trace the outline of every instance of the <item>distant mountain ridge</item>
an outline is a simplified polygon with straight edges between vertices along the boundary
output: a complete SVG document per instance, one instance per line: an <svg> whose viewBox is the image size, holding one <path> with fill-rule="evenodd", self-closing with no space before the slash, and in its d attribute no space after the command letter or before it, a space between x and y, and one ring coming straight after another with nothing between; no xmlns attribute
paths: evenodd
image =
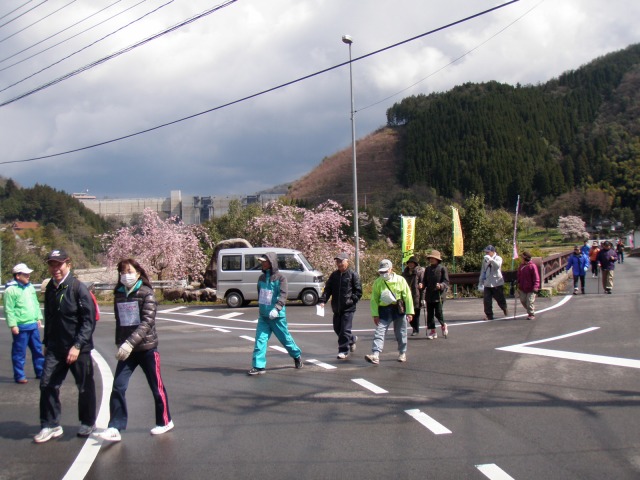
<svg viewBox="0 0 640 480"><path fill-rule="evenodd" d="M540 85L514 86L492 82L477 84L467 83L444 93L407 97L387 110L387 126L357 141L357 156L359 204L389 205L396 193L410 189L433 189L437 195L458 200L472 194L483 195L489 205L496 207L512 206L516 196L520 195L526 210L534 214L561 194L576 189L599 189L611 197L613 205L636 209L640 192L640 43L602 57ZM293 183L288 194L291 198L317 203L330 198L347 205L352 203L351 147L324 159L311 173Z"/></svg>

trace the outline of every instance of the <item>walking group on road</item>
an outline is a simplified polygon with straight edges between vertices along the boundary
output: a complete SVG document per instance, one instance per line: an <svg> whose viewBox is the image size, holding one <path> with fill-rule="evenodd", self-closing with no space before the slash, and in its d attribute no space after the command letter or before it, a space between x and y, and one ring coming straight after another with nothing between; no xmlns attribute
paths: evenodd
<svg viewBox="0 0 640 480"><path fill-rule="evenodd" d="M71 257L62 249L50 251L46 261L51 278L44 291L44 317L41 312L36 293L29 279L33 270L22 262L13 268L13 278L6 286L3 303L7 324L13 337L12 358L14 381L18 384L28 383L25 368L27 349L31 351L35 377L40 380L40 431L33 439L38 444L62 436L60 389L68 373L73 375L78 392L78 437L89 437L96 429L96 391L91 353L96 322L97 303L87 287L71 274ZM155 426L149 431L153 435L163 434L175 428L169 409L167 391L162 378L155 321L157 304L149 277L144 269L136 260L129 258L117 264L118 278L114 292L115 338L117 363L110 399L110 417L107 429L98 434L103 440L117 442L128 425L126 393L132 373L139 365L145 375L154 400ZM397 346L397 362L407 362L407 324L412 326L412 337L420 334L420 309L425 309L427 339L437 339L435 320L439 322L442 337L448 338L448 326L444 319L443 306L449 286L449 276L439 251L433 250L427 255L428 265L423 268L415 256L410 257L402 274L395 273L392 262L386 258L379 263L378 275L372 286L370 309L375 329L370 353L364 356L367 362L378 366L384 347L386 333L392 324ZM258 280L259 310L251 368L247 374L254 376L266 373L268 341L273 333L293 360L295 369L303 368L302 353L288 329L286 316L287 278L279 272L277 254L269 252L260 257L262 272ZM353 318L363 292L359 274L350 268L348 253L339 253L334 259L337 269L330 274L317 305L322 308L330 301L333 314L333 327L338 340L338 360L346 360L356 349L358 338L352 331ZM624 245L619 241L615 249L610 241L589 246L587 240L582 248L576 246L568 259L566 270L573 272L574 294L585 293L585 276L590 267L594 278L600 273L605 294L612 294L615 265L623 262ZM478 287L483 293L484 320L493 320L493 300L508 317L501 266L503 262L493 245L485 247ZM518 297L530 320L535 320L535 299L541 285L541 278L529 252L525 251L517 271ZM39 330L44 319L44 333L41 341Z"/></svg>

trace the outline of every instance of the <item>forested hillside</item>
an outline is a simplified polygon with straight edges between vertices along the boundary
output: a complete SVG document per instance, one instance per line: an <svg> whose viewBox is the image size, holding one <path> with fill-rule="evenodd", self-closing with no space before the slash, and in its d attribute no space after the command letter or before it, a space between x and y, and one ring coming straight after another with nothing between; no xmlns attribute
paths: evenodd
<svg viewBox="0 0 640 480"><path fill-rule="evenodd" d="M624 50L604 56L574 71L570 71L542 85L512 86L493 82L461 85L448 92L405 98L387 111L387 124L400 133L399 148L403 166L399 170L399 179L406 188L421 185L435 189L439 196L458 198L474 194L484 195L487 202L494 207L512 207L519 193L526 213L537 213L563 193L588 188L603 191L611 198L611 206L634 209L638 218L637 201L640 189L640 45L633 45Z"/></svg>
<svg viewBox="0 0 640 480"><path fill-rule="evenodd" d="M66 249L72 257L76 267L87 267L96 260L102 249L99 235L109 230L109 223L82 205L79 201L68 194L45 185L36 184L33 188L22 188L10 179L2 179L0 186L0 224L3 228L0 237L2 244L2 278L6 279L9 275L10 269L15 263L26 262L33 268L44 271L43 260L46 251L57 246ZM13 232L12 225L16 222L37 222L40 227L19 232Z"/></svg>

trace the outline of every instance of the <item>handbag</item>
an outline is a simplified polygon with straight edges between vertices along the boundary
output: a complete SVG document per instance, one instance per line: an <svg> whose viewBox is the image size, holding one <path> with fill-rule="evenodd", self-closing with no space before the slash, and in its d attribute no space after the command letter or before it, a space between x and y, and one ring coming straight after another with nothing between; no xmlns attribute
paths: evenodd
<svg viewBox="0 0 640 480"><path fill-rule="evenodd" d="M394 293L389 286L386 281L384 282L387 287L396 300L396 304L395 304L397 311L400 315L405 315L406 311L406 307L405 303L403 299L398 299L396 298Z"/></svg>

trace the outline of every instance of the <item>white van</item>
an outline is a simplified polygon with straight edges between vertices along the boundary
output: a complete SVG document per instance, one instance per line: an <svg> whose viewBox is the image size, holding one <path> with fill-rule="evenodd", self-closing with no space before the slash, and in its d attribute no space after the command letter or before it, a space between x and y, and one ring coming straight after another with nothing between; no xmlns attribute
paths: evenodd
<svg viewBox="0 0 640 480"><path fill-rule="evenodd" d="M324 288L323 274L313 268L301 252L291 249L267 247L258 248L240 248L222 249L218 252L217 263L217 283L216 287L218 298L225 298L227 305L231 308L236 308L247 305L252 301L258 299L257 281L261 273L261 263L258 258L268 252L273 252L277 254L279 271L287 278L288 286L288 300L301 300L304 305L310 306L315 305Z"/></svg>

